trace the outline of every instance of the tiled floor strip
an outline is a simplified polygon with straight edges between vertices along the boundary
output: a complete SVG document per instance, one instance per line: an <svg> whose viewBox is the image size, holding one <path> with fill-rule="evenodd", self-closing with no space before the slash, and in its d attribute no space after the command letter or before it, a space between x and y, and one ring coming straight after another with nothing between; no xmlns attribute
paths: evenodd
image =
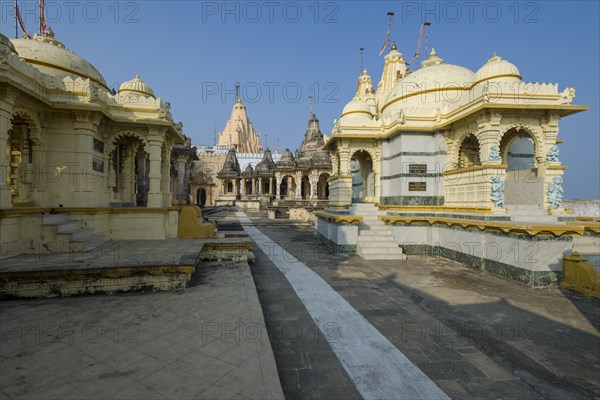
<svg viewBox="0 0 600 400"><path fill-rule="evenodd" d="M242 211L235 213L244 225L244 229L252 239L287 278L308 311L360 392L365 399L381 399L385 398L406 399L448 399L447 395L430 379L344 299L319 276L257 229L250 226L251 222Z"/></svg>

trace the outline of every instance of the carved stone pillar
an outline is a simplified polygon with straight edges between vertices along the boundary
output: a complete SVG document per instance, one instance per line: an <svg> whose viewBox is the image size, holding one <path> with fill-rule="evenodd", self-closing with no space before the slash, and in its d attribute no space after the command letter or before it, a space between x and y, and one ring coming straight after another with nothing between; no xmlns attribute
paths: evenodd
<svg viewBox="0 0 600 400"><path fill-rule="evenodd" d="M147 207L163 207L162 200L162 194L160 186L161 178L161 151L163 143L163 137L159 136L158 129L149 135L148 139L150 171L149 172L149 179L150 183L149 185L148 202Z"/></svg>
<svg viewBox="0 0 600 400"><path fill-rule="evenodd" d="M75 194L73 200L72 206L84 207L95 206L105 206L98 201L102 201L102 197L94 195L98 189L95 184L100 185L101 181L96 178L96 174L92 168L94 154L93 145L93 137L97 132L100 121L100 116L92 113L84 112L75 115L75 120L74 125L75 131L76 151L74 160L68 160L75 162L73 168L69 173L74 179Z"/></svg>
<svg viewBox="0 0 600 400"><path fill-rule="evenodd" d="M257 194L260 195L264 194L263 193L262 177L259 177L258 180L258 190Z"/></svg>
<svg viewBox="0 0 600 400"><path fill-rule="evenodd" d="M186 156L180 154L177 159L177 183L178 187L177 192L177 196L178 200L187 200L184 198L186 193L185 186L186 163L187 161Z"/></svg>
<svg viewBox="0 0 600 400"><path fill-rule="evenodd" d="M300 200L302 197L301 193L302 187L302 176L301 172L298 172L297 171L295 181L296 179L296 191L295 196L296 200Z"/></svg>
<svg viewBox="0 0 600 400"><path fill-rule="evenodd" d="M500 148L500 125L501 115L498 113L489 113L481 116L477 120L478 131L476 135L480 146L480 162L483 164L501 164L503 161L490 161L490 155L492 147L494 145L499 152ZM457 144L459 149L461 144Z"/></svg>
<svg viewBox="0 0 600 400"><path fill-rule="evenodd" d="M0 208L12 208L12 203L10 183L10 148L8 131L12 128L11 119L11 113L7 110L2 109L0 112L0 149L1 163L0 176Z"/></svg>

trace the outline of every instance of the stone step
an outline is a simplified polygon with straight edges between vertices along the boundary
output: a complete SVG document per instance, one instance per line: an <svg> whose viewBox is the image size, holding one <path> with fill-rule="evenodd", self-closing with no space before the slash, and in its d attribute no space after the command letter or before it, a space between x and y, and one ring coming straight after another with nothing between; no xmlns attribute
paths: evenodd
<svg viewBox="0 0 600 400"><path fill-rule="evenodd" d="M369 248L365 249L361 249L357 250L357 254L362 258L368 260L406 260L406 255L402 253L401 249L396 250L386 249L374 249Z"/></svg>
<svg viewBox="0 0 600 400"><path fill-rule="evenodd" d="M357 248L359 247L364 249L369 248L399 248L399 246L396 242L392 241L360 241L360 237L358 242L357 240Z"/></svg>
<svg viewBox="0 0 600 400"><path fill-rule="evenodd" d="M42 224L45 225L58 225L69 221L69 214L44 214Z"/></svg>
<svg viewBox="0 0 600 400"><path fill-rule="evenodd" d="M71 252L88 252L94 250L109 241L102 235L93 235L87 238L79 240L73 240L69 242L69 248Z"/></svg>
<svg viewBox="0 0 600 400"><path fill-rule="evenodd" d="M393 239L393 235L391 230L375 229L371 230L363 230L359 231L359 237L388 237ZM376 240L372 238L371 238L371 240Z"/></svg>
<svg viewBox="0 0 600 400"><path fill-rule="evenodd" d="M365 253L375 254L379 251L383 253L395 254L396 253L403 253L402 251L402 247L398 246L395 242L394 245L396 246L390 247L361 247L363 248L359 249Z"/></svg>
<svg viewBox="0 0 600 400"><path fill-rule="evenodd" d="M70 233L78 231L83 228L83 223L80 221L68 221L63 223L56 225L56 232L59 233Z"/></svg>
<svg viewBox="0 0 600 400"><path fill-rule="evenodd" d="M406 255L402 254L398 255L374 255L366 254L362 255L358 255L365 260L406 260Z"/></svg>
<svg viewBox="0 0 600 400"><path fill-rule="evenodd" d="M376 230L381 231L392 231L392 227L388 225L382 224L384 223L376 224L366 224L362 223L364 224L359 224L359 231L372 231Z"/></svg>
<svg viewBox="0 0 600 400"><path fill-rule="evenodd" d="M378 242L382 241L389 242L393 242L395 243L394 239L392 235L378 235L372 234L374 235L359 235L357 241L357 242L361 242L364 243L369 241L372 242Z"/></svg>
<svg viewBox="0 0 600 400"><path fill-rule="evenodd" d="M94 236L94 230L91 228L83 228L79 230L74 232L70 232L70 239L72 242L77 241L83 241L93 236Z"/></svg>

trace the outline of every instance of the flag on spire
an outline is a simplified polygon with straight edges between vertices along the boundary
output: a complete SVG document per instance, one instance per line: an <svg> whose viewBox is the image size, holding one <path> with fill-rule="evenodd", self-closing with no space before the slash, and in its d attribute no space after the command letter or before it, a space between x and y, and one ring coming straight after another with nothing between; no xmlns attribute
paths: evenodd
<svg viewBox="0 0 600 400"><path fill-rule="evenodd" d="M48 32L46 21L45 6L45 2L44 0L40 0L39 3L39 19L40 25L39 29L40 31L39 33L44 36L47 36L47 32Z"/></svg>
<svg viewBox="0 0 600 400"><path fill-rule="evenodd" d="M381 57L385 51L389 43L391 34L392 24L392 18L394 14L393 12L388 12L387 14L389 17L389 22L388 29L384 43L381 49L379 54L379 58L381 58Z"/></svg>
<svg viewBox="0 0 600 400"><path fill-rule="evenodd" d="M18 7L17 0L14 0L15 16L16 19L22 31L25 38L30 39L31 39L31 36L27 30L23 21Z"/></svg>

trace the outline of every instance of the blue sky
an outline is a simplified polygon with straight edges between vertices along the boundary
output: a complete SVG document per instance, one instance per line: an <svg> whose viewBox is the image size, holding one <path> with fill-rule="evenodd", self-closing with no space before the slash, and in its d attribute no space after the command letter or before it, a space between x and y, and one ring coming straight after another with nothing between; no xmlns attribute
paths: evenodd
<svg viewBox="0 0 600 400"><path fill-rule="evenodd" d="M542 1L530 2L458 1L454 2L388 1L118 1L47 1L49 23L59 40L96 66L112 87L139 74L161 98L171 102L175 120L183 120L185 133L193 138L193 144L213 144L213 129L222 130L233 106L235 82L240 82L243 97L256 130L268 139L269 146L274 148L278 137L281 149L299 147L308 119L308 96L315 96L314 108L325 134L330 134L333 119L338 117L343 107L353 96L360 67L359 47L365 47L365 65L375 82L379 81L383 61L377 57L387 29L387 11L396 12L392 36L407 59L415 52L421 21L432 21L429 43L447 63L462 65L475 71L489 59L493 51L517 65L525 82L559 83L559 91L570 85L576 88L575 104L589 105L590 110L561 120L559 138L566 140L561 146L561 161L568 166L564 185L567 198L600 198L600 131L598 110L600 101L599 1ZM1 32L13 38L12 0L1 3ZM36 31L36 1L19 1L30 31Z"/></svg>

